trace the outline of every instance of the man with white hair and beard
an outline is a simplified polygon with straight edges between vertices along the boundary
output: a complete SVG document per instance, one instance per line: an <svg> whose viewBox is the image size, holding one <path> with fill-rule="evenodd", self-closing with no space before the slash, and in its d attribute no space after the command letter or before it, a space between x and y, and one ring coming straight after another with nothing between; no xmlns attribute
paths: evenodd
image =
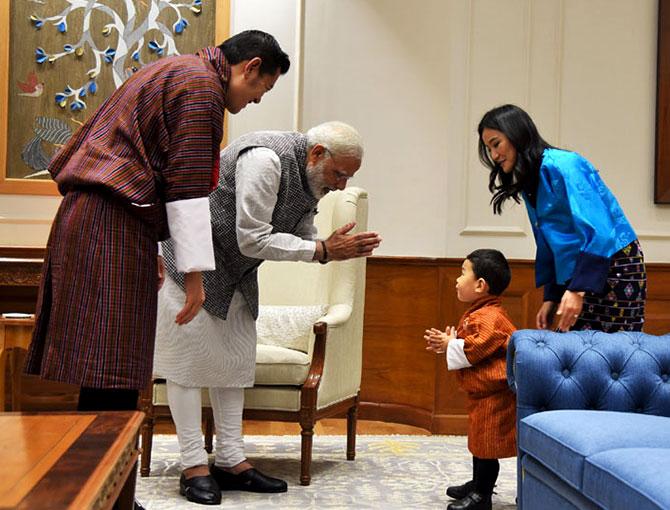
<svg viewBox="0 0 670 510"><path fill-rule="evenodd" d="M257 268L265 260L326 262L369 256L382 240L376 232L349 233L355 224L342 225L325 240L317 239L314 218L318 201L330 191L342 190L360 167L363 153L360 135L353 127L340 122L328 122L310 129L307 133L270 131L250 133L239 138L221 152L219 186L210 196L216 270L204 273L205 300L203 308L189 324L178 326L173 318L184 302L183 277L175 269L173 246L168 242L163 245L167 277L160 293L154 372L167 380L168 401L178 434L183 470L180 480L180 492L190 501L205 504L220 504L222 490L243 490L257 492L283 492L287 490L286 482L265 475L254 469L244 456L242 429L244 389L254 384L258 303ZM201 388L209 388L216 432L215 463L209 467L201 432Z"/></svg>

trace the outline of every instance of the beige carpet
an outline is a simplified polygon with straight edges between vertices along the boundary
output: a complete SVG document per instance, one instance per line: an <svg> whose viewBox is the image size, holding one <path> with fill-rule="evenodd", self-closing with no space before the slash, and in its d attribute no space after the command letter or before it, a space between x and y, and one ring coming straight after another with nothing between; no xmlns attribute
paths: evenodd
<svg viewBox="0 0 670 510"><path fill-rule="evenodd" d="M346 438L342 436L315 436L314 442L311 486L306 487L299 485L300 451L299 436L245 436L246 455L262 472L288 480L288 493L267 495L241 492L224 492L221 508L254 509L278 508L290 510L353 508L358 509L444 509L450 500L445 494L445 486L463 483L471 478L471 457L467 449L465 436L358 436L356 461L346 461L345 452ZM178 447L175 436L157 435L154 439L151 477L138 479L136 498L149 510L168 510L180 508L209 508L188 502L178 494L178 482L180 471ZM501 463L501 470L493 506L497 510L510 510L515 508L516 474L516 459L504 459Z"/></svg>

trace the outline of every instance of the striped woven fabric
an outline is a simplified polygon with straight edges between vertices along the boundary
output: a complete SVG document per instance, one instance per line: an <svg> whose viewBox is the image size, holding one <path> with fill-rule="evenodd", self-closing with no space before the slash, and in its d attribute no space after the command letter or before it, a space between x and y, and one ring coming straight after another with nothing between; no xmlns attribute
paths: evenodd
<svg viewBox="0 0 670 510"><path fill-rule="evenodd" d="M647 279L643 253L638 240L636 240L615 254L612 258L604 292L598 296L589 292L585 294L582 312L572 329L577 330L601 330L606 332L627 331L641 331L644 323L644 319L647 285Z"/></svg>
<svg viewBox="0 0 670 510"><path fill-rule="evenodd" d="M471 367L458 370L459 385L468 394L468 448L473 455L480 458L487 459L511 457L516 455L516 403L515 396L509 388L506 376L506 352L509 339L515 328L501 304L500 298L496 296L486 296L475 301L462 317L457 329L457 337L464 339L464 351Z"/></svg>
<svg viewBox="0 0 670 510"><path fill-rule="evenodd" d="M26 364L26 372L54 380L91 387L139 389L145 386L151 374L156 322L157 292L157 246L155 234L147 224L127 212L120 203L95 194L74 191L66 195L54 221L44 263L37 309L36 325Z"/></svg>
<svg viewBox="0 0 670 510"><path fill-rule="evenodd" d="M92 187L103 190L122 202L134 208L138 214L160 227L160 239L167 239L167 229L163 226L164 202L206 197L211 189L213 171L218 175L219 148L222 139L225 98L230 70L219 48L206 48L197 54L167 57L140 69L110 96L52 160L49 170L64 196L69 190Z"/></svg>

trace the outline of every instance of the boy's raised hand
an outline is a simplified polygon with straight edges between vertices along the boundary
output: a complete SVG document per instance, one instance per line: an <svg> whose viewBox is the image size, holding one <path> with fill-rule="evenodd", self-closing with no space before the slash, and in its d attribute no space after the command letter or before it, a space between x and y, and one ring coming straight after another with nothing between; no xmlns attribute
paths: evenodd
<svg viewBox="0 0 670 510"><path fill-rule="evenodd" d="M447 326L444 332L435 328L431 328L425 331L424 338L427 344L426 349L438 353L444 353L448 346L449 341L456 338L456 328L454 327Z"/></svg>

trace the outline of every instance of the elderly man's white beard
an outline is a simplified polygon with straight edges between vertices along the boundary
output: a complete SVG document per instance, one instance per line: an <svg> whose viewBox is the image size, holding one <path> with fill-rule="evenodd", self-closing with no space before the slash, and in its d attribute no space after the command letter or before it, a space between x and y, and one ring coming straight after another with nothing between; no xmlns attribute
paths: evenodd
<svg viewBox="0 0 670 510"><path fill-rule="evenodd" d="M330 190L325 181L324 176L323 178L325 162L323 160L313 164L307 163L306 172L309 188L315 198L320 199L324 197Z"/></svg>

